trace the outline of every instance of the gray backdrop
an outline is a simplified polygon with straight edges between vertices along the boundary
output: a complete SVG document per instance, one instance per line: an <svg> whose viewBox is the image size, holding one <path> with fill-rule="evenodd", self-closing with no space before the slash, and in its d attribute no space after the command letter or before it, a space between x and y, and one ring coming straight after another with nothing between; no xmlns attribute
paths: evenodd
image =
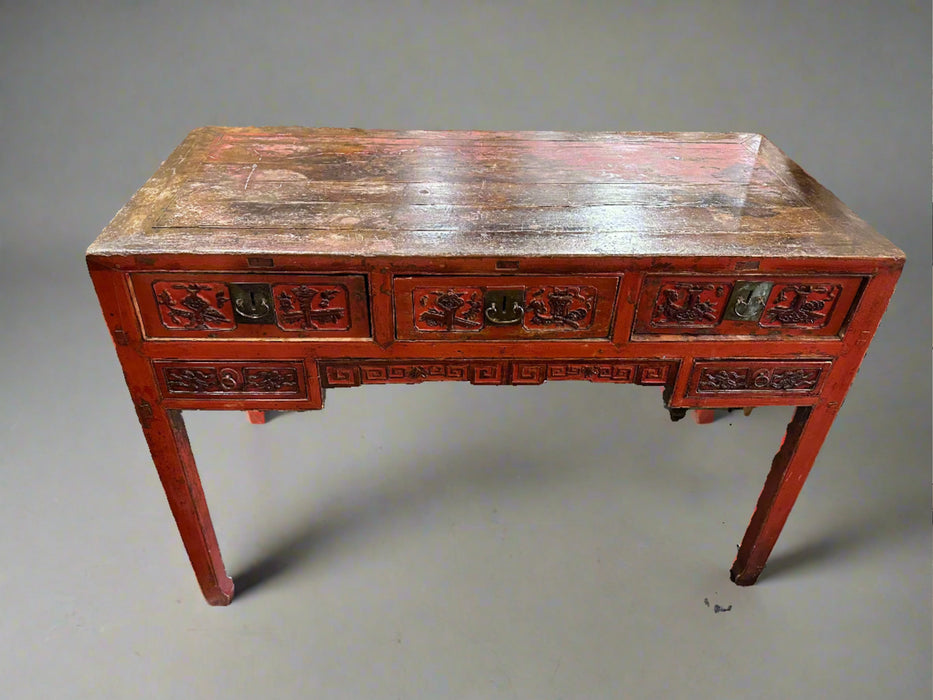
<svg viewBox="0 0 933 700"><path fill-rule="evenodd" d="M0 601L0 673L5 697L635 697L931 697L930 518L931 336L930 5L910 2L491 3L281 3L178 2L0 3L0 387ZM321 413L286 415L255 428L235 413L189 413L189 427L228 566L246 592L227 610L203 605L150 462L81 258L88 243L189 130L202 124L344 126L393 128L761 131L908 254L908 264L897 293L765 575L752 590L731 586L727 570L790 411L766 408L704 426L669 424L654 390L581 384L515 389L449 385L363 388L333 393Z"/></svg>

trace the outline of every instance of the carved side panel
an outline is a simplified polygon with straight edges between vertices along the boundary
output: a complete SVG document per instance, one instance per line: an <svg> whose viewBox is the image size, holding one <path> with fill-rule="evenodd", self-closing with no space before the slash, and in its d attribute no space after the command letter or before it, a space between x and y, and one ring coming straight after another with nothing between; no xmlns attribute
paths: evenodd
<svg viewBox="0 0 933 700"><path fill-rule="evenodd" d="M303 398L306 394L304 371L302 365L296 362L245 362L241 361L213 362L153 361L162 394L168 398L200 398L241 396L260 397L288 397Z"/></svg>
<svg viewBox="0 0 933 700"><path fill-rule="evenodd" d="M152 284L160 319L165 328L173 330L200 330L221 331L234 329L238 326L234 319L229 288L227 284L212 282L177 282L159 281Z"/></svg>
<svg viewBox="0 0 933 700"><path fill-rule="evenodd" d="M762 327L777 328L787 327L806 328L821 328L827 324L834 304L842 289L840 284L775 284L759 323Z"/></svg>
<svg viewBox="0 0 933 700"><path fill-rule="evenodd" d="M462 332L479 331L484 327L483 304L483 290L478 287L460 287L443 289L419 288L413 289L414 326L418 331L435 332Z"/></svg>
<svg viewBox="0 0 933 700"><path fill-rule="evenodd" d="M829 361L763 361L698 361L694 366L689 383L688 394L696 395L727 394L796 394L813 395L817 394L831 366Z"/></svg>
<svg viewBox="0 0 933 700"><path fill-rule="evenodd" d="M288 331L328 330L343 331L350 329L349 297L347 288L343 285L283 284L273 284L272 291L276 312L276 323L282 329Z"/></svg>
<svg viewBox="0 0 933 700"><path fill-rule="evenodd" d="M593 286L569 286L543 285L529 288L526 292L526 300L524 322L525 327L531 330L553 329L558 330L566 328L577 330L589 328L592 323L598 292Z"/></svg>

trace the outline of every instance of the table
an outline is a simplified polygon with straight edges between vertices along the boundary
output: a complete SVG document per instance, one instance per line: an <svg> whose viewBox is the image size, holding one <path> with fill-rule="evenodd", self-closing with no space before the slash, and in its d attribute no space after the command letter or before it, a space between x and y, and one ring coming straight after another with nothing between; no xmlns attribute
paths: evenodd
<svg viewBox="0 0 933 700"><path fill-rule="evenodd" d="M373 384L467 381L480 385L518 385L571 380L656 386L675 421L689 410L788 404L797 407L730 572L740 586L756 582L850 386L895 287L905 256L765 138L751 133L605 133L372 131L341 129L203 127L192 132L108 225L87 251L87 263L144 434L198 582L209 604L228 604L235 588L224 567L181 414L186 409L246 410L258 422L265 411L321 409L326 389Z"/></svg>

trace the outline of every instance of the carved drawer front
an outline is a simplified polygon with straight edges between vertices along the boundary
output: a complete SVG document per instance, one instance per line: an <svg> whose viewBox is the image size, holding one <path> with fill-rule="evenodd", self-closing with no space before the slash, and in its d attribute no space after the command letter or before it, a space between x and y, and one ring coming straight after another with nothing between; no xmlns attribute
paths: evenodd
<svg viewBox="0 0 933 700"><path fill-rule="evenodd" d="M268 337L291 338L367 337L371 336L366 289L366 277L362 275L322 275L251 273L135 273L131 275L131 284L147 338L198 338L231 339Z"/></svg>
<svg viewBox="0 0 933 700"><path fill-rule="evenodd" d="M153 365L162 396L167 398L230 399L306 399L307 387L303 363L298 361L190 361L154 360Z"/></svg>
<svg viewBox="0 0 933 700"><path fill-rule="evenodd" d="M508 276L435 276L395 277L394 282L397 338L405 340L431 340L609 338L619 280L618 276Z"/></svg>
<svg viewBox="0 0 933 700"><path fill-rule="evenodd" d="M633 331L633 339L673 339L684 336L716 335L749 336L772 336L776 339L800 336L839 336L862 283L862 277L728 277L647 275L643 283Z"/></svg>
<svg viewBox="0 0 933 700"><path fill-rule="evenodd" d="M697 360L692 369L687 390L688 396L729 396L744 397L778 395L796 395L813 396L818 395L832 364L828 361L789 360L785 361L751 360Z"/></svg>

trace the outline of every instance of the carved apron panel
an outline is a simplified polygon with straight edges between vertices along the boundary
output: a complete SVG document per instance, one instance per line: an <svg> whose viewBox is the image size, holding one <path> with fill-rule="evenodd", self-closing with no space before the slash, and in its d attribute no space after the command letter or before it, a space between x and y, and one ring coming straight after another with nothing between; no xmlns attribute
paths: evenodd
<svg viewBox="0 0 933 700"><path fill-rule="evenodd" d="M813 395L817 394L831 366L830 361L798 361L736 360L732 361L697 361L693 369L689 384L688 393L693 395L764 394L778 395L785 394L796 394Z"/></svg>
<svg viewBox="0 0 933 700"><path fill-rule="evenodd" d="M229 361L172 361L157 360L153 362L163 395L168 398L224 398L240 396L247 397L303 398L306 393L303 367L299 362Z"/></svg>

